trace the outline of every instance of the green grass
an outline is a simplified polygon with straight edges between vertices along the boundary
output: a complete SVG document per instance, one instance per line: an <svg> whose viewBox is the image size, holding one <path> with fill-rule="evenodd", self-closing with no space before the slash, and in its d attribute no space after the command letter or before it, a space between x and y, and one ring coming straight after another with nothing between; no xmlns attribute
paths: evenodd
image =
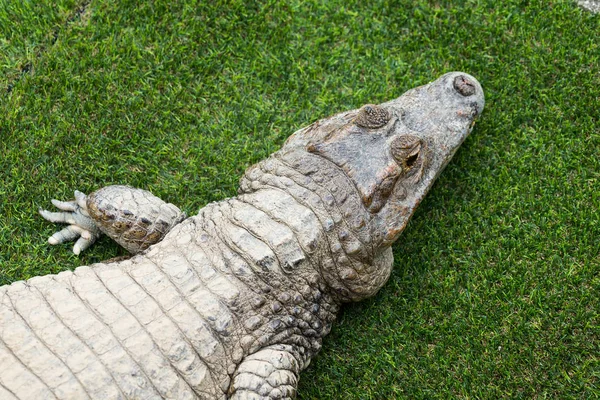
<svg viewBox="0 0 600 400"><path fill-rule="evenodd" d="M473 132L421 206L395 248L396 266L389 283L371 300L345 307L322 351L300 380L300 399L477 398L538 398L587 399L600 397L600 19L565 1L334 1L242 2L94 0L83 14L75 1L0 2L0 284L72 268L124 253L105 239L79 258L70 254L70 246L48 247L45 239L57 229L36 214L38 206L48 207L51 198L70 198L74 188L88 192L106 184L121 183L146 188L192 213L207 202L234 195L238 178L246 167L275 151L295 129L335 112L389 99L452 70L465 70L480 79L486 93L487 107Z"/></svg>
<svg viewBox="0 0 600 400"><path fill-rule="evenodd" d="M15 81L25 72L29 72L33 67L37 58L51 45L55 42L60 27L67 22L73 11L77 9L75 0L42 1L20 0L22 1L0 0L0 78L0 92L10 91Z"/></svg>

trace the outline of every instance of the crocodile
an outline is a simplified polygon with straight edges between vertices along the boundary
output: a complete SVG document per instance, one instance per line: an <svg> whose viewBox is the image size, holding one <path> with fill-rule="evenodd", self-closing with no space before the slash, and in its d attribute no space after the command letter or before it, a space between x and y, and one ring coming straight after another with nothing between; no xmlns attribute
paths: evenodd
<svg viewBox="0 0 600 400"><path fill-rule="evenodd" d="M371 104L318 121L292 134L278 151L245 171L236 197L208 204L192 217L147 191L120 185L104 187L88 195L76 191L74 201L51 201L60 211L39 210L47 220L68 225L47 239L51 245L73 241L75 254L85 250L101 235L108 235L131 253L130 259L100 263L0 286L0 399L291 399L296 397L299 374L319 351L342 305L375 295L388 279L393 267L392 246L433 183L471 131L484 106L484 93L477 79L463 72L451 72L383 104Z"/></svg>

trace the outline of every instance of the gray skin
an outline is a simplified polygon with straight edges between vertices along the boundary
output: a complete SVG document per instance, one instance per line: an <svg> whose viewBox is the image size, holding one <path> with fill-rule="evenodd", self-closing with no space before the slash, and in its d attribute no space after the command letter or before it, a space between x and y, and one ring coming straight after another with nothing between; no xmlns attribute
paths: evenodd
<svg viewBox="0 0 600 400"><path fill-rule="evenodd" d="M472 129L484 106L482 86L468 74L453 72L382 105L371 105L324 119L294 133L277 153L247 170L240 183L239 196L207 205L187 220L180 210L143 190L113 185L87 196L77 192L74 202L52 201L62 212L40 211L48 220L70 224L48 240L52 245L79 238L73 251L84 251L103 231L135 254L128 260L97 264L0 287L0 399L294 399L300 373L317 353L342 304L373 296L386 282L394 265L391 247L434 181Z"/></svg>
<svg viewBox="0 0 600 400"><path fill-rule="evenodd" d="M582 7L585 9L594 13L600 13L600 0L578 0L577 3Z"/></svg>

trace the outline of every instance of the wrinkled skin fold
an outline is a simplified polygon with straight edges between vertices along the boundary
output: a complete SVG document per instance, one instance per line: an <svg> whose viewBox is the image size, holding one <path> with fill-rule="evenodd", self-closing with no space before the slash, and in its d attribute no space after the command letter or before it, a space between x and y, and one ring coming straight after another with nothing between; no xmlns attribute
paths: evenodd
<svg viewBox="0 0 600 400"><path fill-rule="evenodd" d="M47 220L68 224L48 240L53 245L77 239L74 252L84 251L100 234L107 234L134 254L128 260L97 264L0 287L0 399L294 399L300 373L318 352L342 304L374 295L387 282L393 266L392 246L432 184L470 132L485 103L481 85L470 75L453 71L427 85L410 90L397 99L378 105L371 104L318 121L292 135L278 152L248 169L240 181L239 196L204 206L197 215L188 218L174 205L168 204L145 191L124 186L109 186L87 196L77 191L75 201L52 201L60 212L39 211Z"/></svg>

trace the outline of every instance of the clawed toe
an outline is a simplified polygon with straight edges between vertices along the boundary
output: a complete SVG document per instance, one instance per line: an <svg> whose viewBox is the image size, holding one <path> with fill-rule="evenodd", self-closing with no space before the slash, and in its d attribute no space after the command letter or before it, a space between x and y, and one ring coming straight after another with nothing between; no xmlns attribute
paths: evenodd
<svg viewBox="0 0 600 400"><path fill-rule="evenodd" d="M52 198L51 202L55 207L61 210L65 211L72 212L76 211L77 207L77 203L74 201L60 201Z"/></svg>
<svg viewBox="0 0 600 400"><path fill-rule="evenodd" d="M84 238L82 235L76 242L73 248L73 254L78 255L83 251L90 247L95 241L97 237L95 236L90 236L90 238Z"/></svg>
<svg viewBox="0 0 600 400"><path fill-rule="evenodd" d="M70 241L77 239L80 235L80 233L76 226L69 226L57 232L50 236L47 243L54 245Z"/></svg>

